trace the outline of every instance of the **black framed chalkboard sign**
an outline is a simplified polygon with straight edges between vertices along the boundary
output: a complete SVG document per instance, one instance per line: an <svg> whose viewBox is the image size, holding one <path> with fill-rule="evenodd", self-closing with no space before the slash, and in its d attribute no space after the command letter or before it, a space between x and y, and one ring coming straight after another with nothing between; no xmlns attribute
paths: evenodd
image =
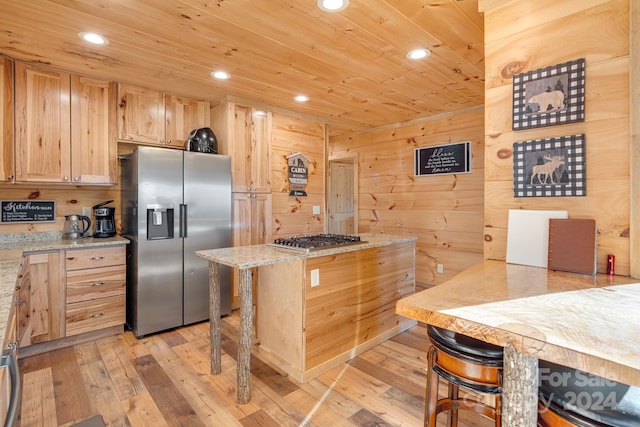
<svg viewBox="0 0 640 427"><path fill-rule="evenodd" d="M55 201L12 200L2 200L0 203L0 223L31 222L55 222L56 216L56 210Z"/></svg>
<svg viewBox="0 0 640 427"><path fill-rule="evenodd" d="M471 141L460 142L428 147L415 149L415 176L419 176L462 173L467 173L471 172Z"/></svg>

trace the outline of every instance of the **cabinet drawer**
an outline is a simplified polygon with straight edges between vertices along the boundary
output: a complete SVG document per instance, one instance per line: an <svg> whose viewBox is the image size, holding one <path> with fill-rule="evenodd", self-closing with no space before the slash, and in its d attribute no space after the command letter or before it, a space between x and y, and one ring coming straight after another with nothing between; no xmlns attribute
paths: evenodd
<svg viewBox="0 0 640 427"><path fill-rule="evenodd" d="M70 336L93 331L114 326L124 325L125 321L125 296L123 295L76 303L67 305L66 316L66 336Z"/></svg>
<svg viewBox="0 0 640 427"><path fill-rule="evenodd" d="M85 270L75 270L67 272L67 286L66 303L69 304L100 298L115 296L125 294L126 274L126 269L124 265L113 266L97 268Z"/></svg>
<svg viewBox="0 0 640 427"><path fill-rule="evenodd" d="M65 255L66 261L66 270L74 270L109 266L114 265L124 265L126 261L125 246L118 246L116 247L103 247L92 249L67 250Z"/></svg>

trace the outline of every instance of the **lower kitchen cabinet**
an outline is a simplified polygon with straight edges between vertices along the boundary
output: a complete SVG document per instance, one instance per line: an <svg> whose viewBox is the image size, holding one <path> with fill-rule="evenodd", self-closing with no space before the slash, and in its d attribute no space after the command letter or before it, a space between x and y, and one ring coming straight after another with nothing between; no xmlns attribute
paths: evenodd
<svg viewBox="0 0 640 427"><path fill-rule="evenodd" d="M25 347L58 339L64 337L64 311L63 313L65 291L64 286L64 274L60 251L50 251L52 252L30 253L24 257L25 268L24 283L19 291L21 304L24 304L24 309L20 311L19 326L23 333L19 346Z"/></svg>
<svg viewBox="0 0 640 427"><path fill-rule="evenodd" d="M17 293L17 314L19 346L24 357L76 343L79 335L94 333L112 334L125 324L126 272L126 256L125 245L120 246L103 246L85 249L62 250L28 253L24 257Z"/></svg>
<svg viewBox="0 0 640 427"><path fill-rule="evenodd" d="M99 329L122 325L125 323L126 262L124 245L110 248L68 250L65 255L66 275L66 337L94 331Z"/></svg>

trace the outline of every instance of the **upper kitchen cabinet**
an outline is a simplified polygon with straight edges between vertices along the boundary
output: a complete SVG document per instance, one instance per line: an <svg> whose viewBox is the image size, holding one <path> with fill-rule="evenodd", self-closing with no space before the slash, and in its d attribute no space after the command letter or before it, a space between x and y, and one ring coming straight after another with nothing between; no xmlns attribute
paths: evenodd
<svg viewBox="0 0 640 427"><path fill-rule="evenodd" d="M271 193L271 145L272 113L241 105L231 102L225 102L212 107L211 116L212 128L217 137L220 153L230 155L232 159L232 192Z"/></svg>
<svg viewBox="0 0 640 427"><path fill-rule="evenodd" d="M72 126L71 151L73 181L88 184L116 183L117 170L116 114L117 88L116 83L75 75L71 75L71 120Z"/></svg>
<svg viewBox="0 0 640 427"><path fill-rule="evenodd" d="M11 182L14 178L14 128L13 81L13 61L8 58L0 56L0 156L0 182Z"/></svg>
<svg viewBox="0 0 640 427"><path fill-rule="evenodd" d="M116 184L117 166L117 157L115 139L115 105L116 87L114 83L75 75L65 72L40 66L15 62L15 103L16 119L15 170L16 182L66 183L81 184Z"/></svg>
<svg viewBox="0 0 640 427"><path fill-rule="evenodd" d="M118 113L118 140L125 142L146 144L183 149L188 135L193 129L209 126L209 102L201 101L165 94L152 90L120 83L119 90Z"/></svg>

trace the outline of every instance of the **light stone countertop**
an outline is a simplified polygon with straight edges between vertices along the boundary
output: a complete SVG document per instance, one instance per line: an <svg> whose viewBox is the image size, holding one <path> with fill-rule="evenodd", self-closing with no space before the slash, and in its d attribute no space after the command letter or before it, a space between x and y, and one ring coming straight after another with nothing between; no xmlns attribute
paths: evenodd
<svg viewBox="0 0 640 427"><path fill-rule="evenodd" d="M266 244L195 251L197 256L228 266L236 268L250 268L302 259L319 257L391 245L416 241L417 237L404 236L370 233L360 233L361 243L305 252L296 250L265 245Z"/></svg>
<svg viewBox="0 0 640 427"><path fill-rule="evenodd" d="M401 299L397 304L395 313L426 323L452 330L500 346L510 344L518 352L636 386L640 386L640 357L637 347L637 338L640 334L640 283L632 278L599 274L593 276L555 271L544 268L510 264L500 261L487 260L468 269L442 284Z"/></svg>
<svg viewBox="0 0 640 427"><path fill-rule="evenodd" d="M75 240L61 239L61 232L34 232L32 233L22 233L0 234L0 341L3 345L3 350L6 346L5 339L11 304L17 281L22 255L32 252L47 251L66 249L76 249L100 246L115 246L128 244L129 240L119 236L108 238L87 238Z"/></svg>

